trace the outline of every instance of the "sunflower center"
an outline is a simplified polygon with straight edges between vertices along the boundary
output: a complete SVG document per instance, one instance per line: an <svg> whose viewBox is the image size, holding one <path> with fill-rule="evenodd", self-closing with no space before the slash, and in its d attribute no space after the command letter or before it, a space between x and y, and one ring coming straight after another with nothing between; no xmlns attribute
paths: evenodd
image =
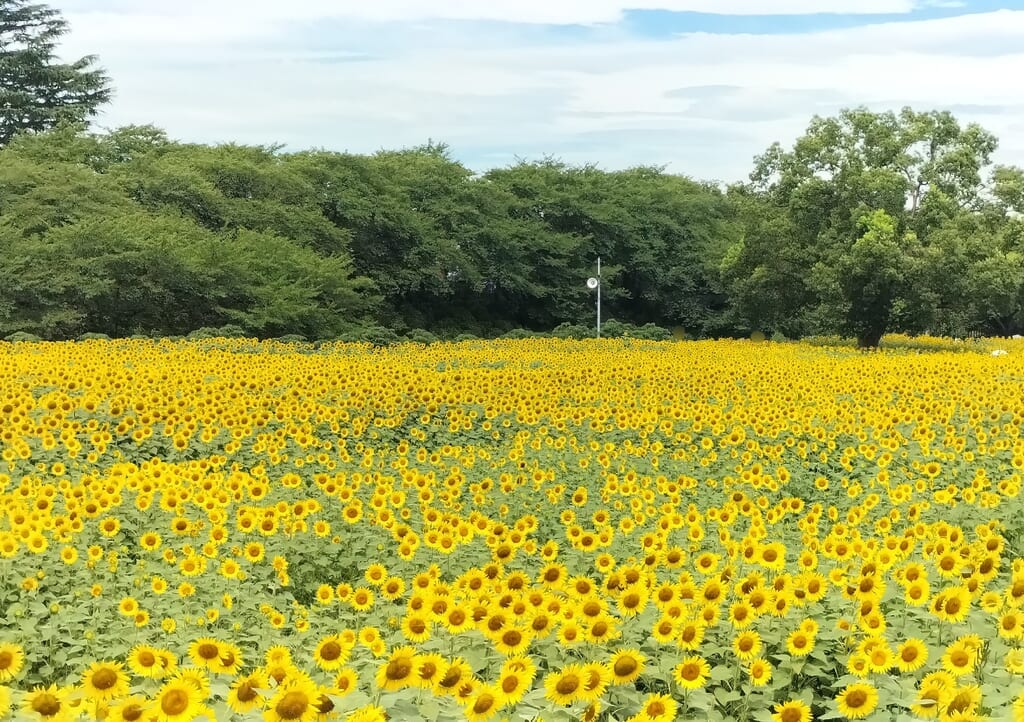
<svg viewBox="0 0 1024 722"><path fill-rule="evenodd" d="M168 716L174 716L182 714L189 707L190 698L187 691L180 689L171 689L161 696L160 705L162 711Z"/></svg>
<svg viewBox="0 0 1024 722"><path fill-rule="evenodd" d="M215 659L219 656L220 651L216 644L209 643L204 643L199 646L197 651L199 656L204 659L209 660Z"/></svg>
<svg viewBox="0 0 1024 722"><path fill-rule="evenodd" d="M789 707L784 709L780 717L781 722L801 722L802 718L801 710L793 707Z"/></svg>
<svg viewBox="0 0 1024 722"><path fill-rule="evenodd" d="M501 685L502 690L507 694L514 692L520 685L518 678L513 675L511 675L504 678Z"/></svg>
<svg viewBox="0 0 1024 722"><path fill-rule="evenodd" d="M484 714L493 708L495 703L495 698L490 694L485 692L478 697L472 708L473 712L477 714Z"/></svg>
<svg viewBox="0 0 1024 722"><path fill-rule="evenodd" d="M520 644L522 640L522 634L516 630L510 630L503 635L502 640L505 644L511 647L514 647Z"/></svg>
<svg viewBox="0 0 1024 722"><path fill-rule="evenodd" d="M854 689L846 697L846 703L850 708L855 709L864 706L867 701L867 693L859 689Z"/></svg>
<svg viewBox="0 0 1024 722"><path fill-rule="evenodd" d="M692 664L685 664L682 668L680 675L688 681L694 681L700 677L700 669L698 665Z"/></svg>
<svg viewBox="0 0 1024 722"><path fill-rule="evenodd" d="M631 657L625 657L616 661L613 667L613 670L616 676L622 677L626 677L632 674L638 667L636 660Z"/></svg>
<svg viewBox="0 0 1024 722"><path fill-rule="evenodd" d="M141 719L144 713L144 708L140 705L132 703L123 708L120 713L121 719L131 722Z"/></svg>
<svg viewBox="0 0 1024 722"><path fill-rule="evenodd" d="M398 659L389 662L386 669L386 677L391 680L402 680L408 677L412 670L410 661L405 659Z"/></svg>
<svg viewBox="0 0 1024 722"><path fill-rule="evenodd" d="M574 674L568 674L559 679L556 685L556 691L562 695L569 695L577 691L580 685L580 679Z"/></svg>
<svg viewBox="0 0 1024 722"><path fill-rule="evenodd" d="M448 671L440 681L440 686L447 689L455 687L459 682L461 678L461 670L457 668L453 668Z"/></svg>
<svg viewBox="0 0 1024 722"><path fill-rule="evenodd" d="M56 696L48 692L44 692L35 698L32 703L32 709L43 717L49 717L56 716L59 712L61 708L61 702Z"/></svg>
<svg viewBox="0 0 1024 722"><path fill-rule="evenodd" d="M299 719L303 716L306 710L310 705L309 699L305 693L301 691L295 690L285 694L275 707L275 711L281 718L286 720Z"/></svg>
<svg viewBox="0 0 1024 722"><path fill-rule="evenodd" d="M320 714L327 714L333 711L335 707L334 703L330 699L327 695L321 695L314 706Z"/></svg>
<svg viewBox="0 0 1024 722"><path fill-rule="evenodd" d="M341 655L341 647L337 642L332 640L321 646L320 655L325 661L333 661L338 659Z"/></svg>
<svg viewBox="0 0 1024 722"><path fill-rule="evenodd" d="M240 684L236 692L236 696L239 701L244 703L252 701L258 697L258 693L254 690L251 682L247 680Z"/></svg>
<svg viewBox="0 0 1024 722"><path fill-rule="evenodd" d="M111 688L117 684L118 680L118 675L113 669L103 668L93 673L91 680L93 686L101 690L106 690Z"/></svg>
<svg viewBox="0 0 1024 722"><path fill-rule="evenodd" d="M151 651L145 650L138 653L137 660L142 667L153 667L156 663L156 657Z"/></svg>

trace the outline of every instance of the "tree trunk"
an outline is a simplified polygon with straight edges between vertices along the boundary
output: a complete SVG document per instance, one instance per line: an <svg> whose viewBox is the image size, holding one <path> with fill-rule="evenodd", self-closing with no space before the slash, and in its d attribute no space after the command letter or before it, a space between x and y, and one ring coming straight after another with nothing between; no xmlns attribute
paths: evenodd
<svg viewBox="0 0 1024 722"><path fill-rule="evenodd" d="M884 329L878 328L876 329L867 329L863 330L858 334L857 341L858 347L862 349L870 349L877 348L884 333Z"/></svg>

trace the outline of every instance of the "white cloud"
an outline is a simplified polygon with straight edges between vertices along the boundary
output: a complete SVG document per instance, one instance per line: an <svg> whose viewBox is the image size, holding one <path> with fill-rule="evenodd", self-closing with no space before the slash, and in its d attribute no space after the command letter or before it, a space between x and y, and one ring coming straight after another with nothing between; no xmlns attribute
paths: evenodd
<svg viewBox="0 0 1024 722"><path fill-rule="evenodd" d="M671 170L701 177L733 180L746 176L753 156L775 140L789 142L804 129L811 115L862 103L878 109L912 105L919 109L952 107L962 120L977 120L1001 137L1000 161L1024 164L1024 132L1015 118L1024 115L1018 79L1024 76L1024 12L1005 11L923 22L908 21L797 35L742 35L690 34L667 40L642 40L611 32L563 41L488 24L401 23L377 25L327 21L294 28L274 21L267 2L248 3L253 10L228 27L226 9L235 2L211 2L207 15L191 0L160 24L150 15L94 15L88 23L75 16L69 52L98 52L114 78L118 97L101 121L109 125L152 122L181 138L205 141L285 142L294 148L320 146L364 152L441 139L479 166L507 163L516 154L532 156L551 153L573 161L595 161L611 168L637 163L668 163ZM329 3L295 0L277 8L296 9L292 18L311 18ZM448 15L491 3L443 1L435 4ZM622 3L569 1L564 5L581 13L585 4L599 14ZM785 0L768 5L811 8L812 3ZM517 12L539 12L540 3L526 2ZM736 0L725 4L734 10L755 5ZM161 13L157 3L146 3L147 13ZM398 2L359 4L397 8ZM352 2L339 7L361 12Z"/></svg>
<svg viewBox="0 0 1024 722"><path fill-rule="evenodd" d="M250 29L266 22L300 22L332 18L384 22L409 22L429 20L459 20L546 24L593 24L618 22L628 10L658 10L733 15L880 14L906 13L929 0L375 0L292 0L286 3L269 0L150 0L142 4L124 0L64 0L56 4L71 13L87 13L99 6L105 10L154 17L183 17L214 16L232 19L238 28ZM234 30L229 23L220 29L230 33Z"/></svg>

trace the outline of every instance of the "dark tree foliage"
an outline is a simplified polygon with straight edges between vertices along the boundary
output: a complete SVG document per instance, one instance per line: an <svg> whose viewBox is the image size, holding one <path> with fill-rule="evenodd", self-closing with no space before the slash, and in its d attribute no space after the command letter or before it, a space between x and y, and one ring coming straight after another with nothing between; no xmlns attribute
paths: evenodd
<svg viewBox="0 0 1024 722"><path fill-rule="evenodd" d="M108 79L102 70L96 67L96 57L87 56L70 63L60 63L56 57L56 45L69 28L57 9L23 0L0 0L0 146L4 146L20 131L43 131L64 122L81 122L95 115L99 108L111 98L111 91Z"/></svg>

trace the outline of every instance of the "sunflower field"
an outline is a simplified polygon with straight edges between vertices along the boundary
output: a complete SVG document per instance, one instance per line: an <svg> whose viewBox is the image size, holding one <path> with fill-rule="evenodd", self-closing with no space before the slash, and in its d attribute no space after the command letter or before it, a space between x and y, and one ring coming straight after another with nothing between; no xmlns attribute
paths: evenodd
<svg viewBox="0 0 1024 722"><path fill-rule="evenodd" d="M793 343L527 340L374 346L218 339L207 341L140 340L0 344L0 720L187 722L191 720L402 721L806 722L813 720L1024 721L1024 344L1007 340L997 356L985 345L874 353Z"/></svg>

